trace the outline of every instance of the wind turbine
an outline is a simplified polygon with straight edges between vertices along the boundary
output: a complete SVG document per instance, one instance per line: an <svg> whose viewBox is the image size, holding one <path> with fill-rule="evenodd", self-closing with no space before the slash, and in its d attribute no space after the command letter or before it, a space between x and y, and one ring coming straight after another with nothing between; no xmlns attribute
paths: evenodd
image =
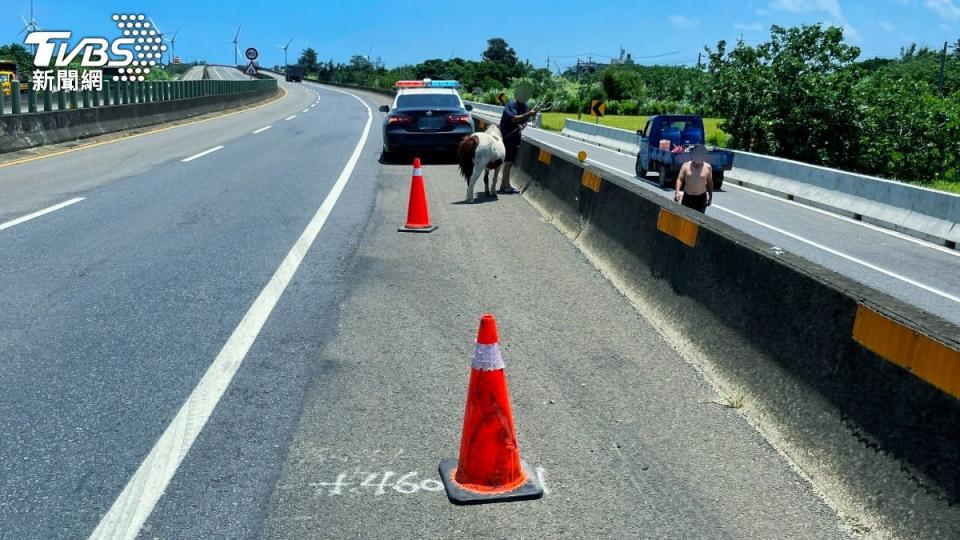
<svg viewBox="0 0 960 540"><path fill-rule="evenodd" d="M235 52L235 59L234 66L239 65L239 54L238 39L239 35L242 25L238 25L238 29L232 42L234 44Z"/></svg>
<svg viewBox="0 0 960 540"><path fill-rule="evenodd" d="M174 58L176 58L175 49L175 40L177 35L179 31L179 27L178 29L176 29L172 36L168 41L171 45L171 63Z"/></svg>
<svg viewBox="0 0 960 540"><path fill-rule="evenodd" d="M152 18L148 18L149 21L152 28L156 33L157 38L160 40L161 44L164 39L165 33L162 31ZM158 64L162 66L162 53L159 59Z"/></svg>
<svg viewBox="0 0 960 540"><path fill-rule="evenodd" d="M278 45L278 47L283 49L284 53L284 63L285 69L288 64L287 57L287 52L289 47L293 40L293 38L291 38L288 42L287 44L282 46Z"/></svg>
<svg viewBox="0 0 960 540"><path fill-rule="evenodd" d="M24 26L17 35L26 34L41 30L34 16L34 5L33 0L30 1L30 19L29 23L21 14L21 19L24 24ZM36 43L32 46L34 55L36 54Z"/></svg>

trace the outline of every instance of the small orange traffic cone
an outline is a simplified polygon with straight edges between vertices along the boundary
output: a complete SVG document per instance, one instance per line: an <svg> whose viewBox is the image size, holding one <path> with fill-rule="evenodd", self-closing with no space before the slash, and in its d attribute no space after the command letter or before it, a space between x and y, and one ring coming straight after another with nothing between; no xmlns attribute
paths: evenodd
<svg viewBox="0 0 960 540"><path fill-rule="evenodd" d="M437 226L431 224L428 209L420 159L415 157L413 166L414 168L408 204L408 216L405 226L398 229L398 232L415 232L428 233L437 229Z"/></svg>
<svg viewBox="0 0 960 540"><path fill-rule="evenodd" d="M509 399L504 363L499 345L495 318L488 313L481 318L469 384L459 458L440 461L439 471L449 499L456 504L472 504L541 498L544 492L536 476L520 457Z"/></svg>

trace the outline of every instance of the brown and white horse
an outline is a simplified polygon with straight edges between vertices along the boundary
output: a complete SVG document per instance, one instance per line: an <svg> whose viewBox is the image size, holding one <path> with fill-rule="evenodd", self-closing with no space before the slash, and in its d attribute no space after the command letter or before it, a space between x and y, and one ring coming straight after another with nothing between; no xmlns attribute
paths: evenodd
<svg viewBox="0 0 960 540"><path fill-rule="evenodd" d="M501 166L505 157L505 149L499 127L492 123L485 131L464 137L458 146L458 155L461 174L467 180L467 190L465 202L471 203L474 199L474 187L480 175L484 173L485 195L494 196ZM494 173L492 184L488 182L488 178L485 173L492 169Z"/></svg>

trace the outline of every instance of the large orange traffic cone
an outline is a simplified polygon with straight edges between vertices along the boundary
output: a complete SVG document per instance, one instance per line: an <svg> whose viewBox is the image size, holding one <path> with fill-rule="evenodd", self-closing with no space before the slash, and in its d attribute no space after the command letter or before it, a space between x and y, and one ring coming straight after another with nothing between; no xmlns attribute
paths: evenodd
<svg viewBox="0 0 960 540"><path fill-rule="evenodd" d="M432 225L430 219L428 209L420 159L415 157L413 166L414 168L408 204L408 214L405 226L398 229L399 232L415 232L428 233L437 229L437 226Z"/></svg>
<svg viewBox="0 0 960 540"><path fill-rule="evenodd" d="M495 318L489 313L481 318L469 384L459 458L440 461L439 471L449 499L456 504L469 504L541 498L544 494L536 476L520 457L509 399L504 363L499 345Z"/></svg>

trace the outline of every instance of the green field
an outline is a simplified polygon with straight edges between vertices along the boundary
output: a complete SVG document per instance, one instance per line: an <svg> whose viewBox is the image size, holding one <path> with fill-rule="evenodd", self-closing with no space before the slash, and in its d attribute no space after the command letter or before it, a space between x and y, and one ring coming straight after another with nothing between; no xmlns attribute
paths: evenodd
<svg viewBox="0 0 960 540"><path fill-rule="evenodd" d="M601 118L599 123L605 126L633 131L643 128L649 116L606 116ZM568 118L576 120L578 116L574 113L545 112L543 116L543 127L548 130L559 131L563 129L564 120ZM723 120L714 118L705 118L704 120L708 142L711 140L711 136L715 134L719 137L719 146L725 146L729 137L726 133L719 129L718 124ZM594 123L594 118L587 115L583 115L581 121Z"/></svg>

